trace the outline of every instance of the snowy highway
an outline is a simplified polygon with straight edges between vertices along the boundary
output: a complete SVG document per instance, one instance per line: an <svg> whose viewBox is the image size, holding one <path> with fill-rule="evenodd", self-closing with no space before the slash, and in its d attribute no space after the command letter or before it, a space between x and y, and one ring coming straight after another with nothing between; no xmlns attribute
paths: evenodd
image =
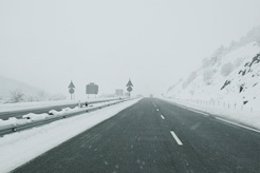
<svg viewBox="0 0 260 173"><path fill-rule="evenodd" d="M0 173L260 173L260 0L183 0L138 0L124 1L116 0L80 1L66 0L23 1L1 0L0 5L0 168Z"/></svg>
<svg viewBox="0 0 260 173"><path fill-rule="evenodd" d="M208 116L182 108L159 99L153 98L144 98L132 106L125 109L111 118L65 142L17 169L13 172L26 173L69 172L89 172L93 173L104 172L116 173L123 172L135 173L142 172L147 173L170 172L183 173L229 173L233 172L240 173L260 173L260 134L228 123L223 122Z"/></svg>

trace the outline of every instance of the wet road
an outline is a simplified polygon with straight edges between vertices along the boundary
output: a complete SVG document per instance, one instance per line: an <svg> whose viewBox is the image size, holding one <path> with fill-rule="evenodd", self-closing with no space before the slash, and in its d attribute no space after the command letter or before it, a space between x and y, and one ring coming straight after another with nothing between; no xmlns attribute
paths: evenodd
<svg viewBox="0 0 260 173"><path fill-rule="evenodd" d="M225 123L211 117L185 109L158 99L152 98L144 98L136 104L122 111L112 118L77 136L17 169L13 172L26 173L78 173L82 172L89 173L160 173L248 173L260 173L260 134L232 125Z"/></svg>

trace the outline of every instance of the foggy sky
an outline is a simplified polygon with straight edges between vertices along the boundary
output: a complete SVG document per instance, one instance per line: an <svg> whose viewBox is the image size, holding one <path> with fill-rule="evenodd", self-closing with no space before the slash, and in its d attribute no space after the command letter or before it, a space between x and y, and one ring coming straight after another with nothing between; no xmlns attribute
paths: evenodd
<svg viewBox="0 0 260 173"><path fill-rule="evenodd" d="M20 80L53 93L60 92L67 93L67 86L72 79L77 87L78 95L84 94L84 88L87 83L92 82L99 84L101 93L113 93L115 88L121 88L125 89L125 85L130 77L135 87L134 90L136 94L164 93L167 88L181 77L186 75L199 66L203 58L207 57L222 44L227 45L233 40L237 40L244 35L253 27L260 24L260 0L254 0L153 0L69 0L44 0L40 1L30 0L0 0L0 75Z"/></svg>

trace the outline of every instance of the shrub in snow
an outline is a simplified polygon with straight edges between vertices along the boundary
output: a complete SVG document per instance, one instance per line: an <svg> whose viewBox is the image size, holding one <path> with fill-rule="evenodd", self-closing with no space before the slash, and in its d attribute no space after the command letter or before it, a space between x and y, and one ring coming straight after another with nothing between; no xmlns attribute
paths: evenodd
<svg viewBox="0 0 260 173"><path fill-rule="evenodd" d="M11 91L10 94L10 102L11 102L15 103L20 102L24 100L24 93L18 90L13 90L15 91Z"/></svg>
<svg viewBox="0 0 260 173"><path fill-rule="evenodd" d="M221 88L221 90L222 90L232 82L228 80L227 79Z"/></svg>
<svg viewBox="0 0 260 173"><path fill-rule="evenodd" d="M214 70L208 69L206 70L205 70L203 74L203 78L204 82L208 85L212 84L211 83L212 78L215 72Z"/></svg>
<svg viewBox="0 0 260 173"><path fill-rule="evenodd" d="M241 93L243 91L244 87L245 84L241 84L239 88L239 93Z"/></svg>
<svg viewBox="0 0 260 173"><path fill-rule="evenodd" d="M233 64L229 62L229 63L224 64L221 69L221 72L222 76L226 77L227 76L234 70L234 68Z"/></svg>

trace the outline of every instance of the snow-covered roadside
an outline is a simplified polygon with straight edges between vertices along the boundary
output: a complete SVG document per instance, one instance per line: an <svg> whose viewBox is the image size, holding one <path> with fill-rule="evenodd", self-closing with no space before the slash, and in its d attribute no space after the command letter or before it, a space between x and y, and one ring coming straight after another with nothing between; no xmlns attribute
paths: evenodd
<svg viewBox="0 0 260 173"><path fill-rule="evenodd" d="M21 125L23 125L38 121L40 121L48 119L52 119L57 117L66 116L73 113L78 113L102 106L119 102L118 100L114 101L110 101L98 103L90 105L87 107L79 108L77 105L75 108L71 108L67 107L60 111L52 110L48 112L40 114L38 114L30 113L22 116L23 118L10 117L9 119L5 120L0 119L0 130L15 128Z"/></svg>
<svg viewBox="0 0 260 173"><path fill-rule="evenodd" d="M112 99L116 99L117 97L106 98L100 97L98 98L91 98L84 100L66 100L54 101L50 101L32 102L15 103L1 104L0 105L0 112L18 111L20 111L30 109L43 108L53 106L65 105L70 104L75 104L87 102L96 101L107 100Z"/></svg>
<svg viewBox="0 0 260 173"><path fill-rule="evenodd" d="M196 69L195 71L191 72L189 76L181 79L168 89L164 96L168 98L175 103L191 108L212 114L219 119L220 118L255 128L260 129L260 85L259 81L260 75L260 39L259 41L260 26L251 31L244 37L239 40L236 44L231 44L227 47L221 47L218 49L211 55L207 58L203 59L201 66Z"/></svg>
<svg viewBox="0 0 260 173"><path fill-rule="evenodd" d="M75 136L88 129L117 114L117 113L138 102L141 99L136 99L128 101L109 107L89 113L84 114L54 122L43 126L20 132L4 136L3 138L0 138L0 172L9 172L15 168L20 166L60 144Z"/></svg>
<svg viewBox="0 0 260 173"><path fill-rule="evenodd" d="M258 131L260 130L260 112L257 110L240 107L236 105L227 104L227 103L223 104L222 102L211 102L205 103L199 102L195 100L187 100L168 98L160 98L162 99L172 103L180 105L190 109L194 111L199 111L210 114L211 115L216 117L221 120L228 120L225 122L229 122L232 124L243 125L241 126L252 128L252 130L255 129Z"/></svg>

